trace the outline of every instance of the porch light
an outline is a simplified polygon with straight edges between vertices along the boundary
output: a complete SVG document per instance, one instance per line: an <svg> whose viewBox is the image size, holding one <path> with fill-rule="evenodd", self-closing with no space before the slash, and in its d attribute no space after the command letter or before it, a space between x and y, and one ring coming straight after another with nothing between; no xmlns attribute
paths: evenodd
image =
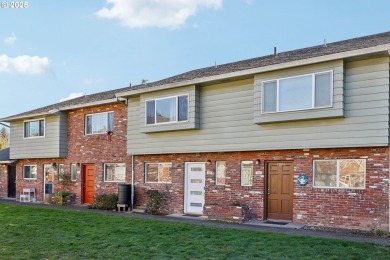
<svg viewBox="0 0 390 260"><path fill-rule="evenodd" d="M255 164L258 165L260 164L260 159L256 159Z"/></svg>
<svg viewBox="0 0 390 260"><path fill-rule="evenodd" d="M57 163L55 162L53 162L52 165L53 168L56 168L57 167Z"/></svg>
<svg viewBox="0 0 390 260"><path fill-rule="evenodd" d="M211 165L211 160L207 160L206 163L207 165Z"/></svg>

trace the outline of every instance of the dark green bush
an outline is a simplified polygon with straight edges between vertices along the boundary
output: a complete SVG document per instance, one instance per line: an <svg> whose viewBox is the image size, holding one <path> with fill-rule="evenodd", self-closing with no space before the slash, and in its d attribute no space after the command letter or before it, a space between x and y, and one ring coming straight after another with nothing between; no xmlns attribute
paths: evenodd
<svg viewBox="0 0 390 260"><path fill-rule="evenodd" d="M152 214L158 214L160 213L160 209L162 205L163 201L163 195L160 191L156 190L149 190L146 192L147 198L148 196L147 207L147 213Z"/></svg>
<svg viewBox="0 0 390 260"><path fill-rule="evenodd" d="M116 206L118 198L117 194L99 194L101 195L96 195L95 198L94 207L98 209L109 210L117 209L116 208Z"/></svg>

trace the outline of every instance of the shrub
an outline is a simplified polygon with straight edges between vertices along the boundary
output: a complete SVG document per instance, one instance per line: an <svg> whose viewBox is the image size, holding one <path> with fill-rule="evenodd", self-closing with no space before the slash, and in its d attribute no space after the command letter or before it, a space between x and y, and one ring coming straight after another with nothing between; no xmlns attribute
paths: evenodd
<svg viewBox="0 0 390 260"><path fill-rule="evenodd" d="M61 191L54 194L50 194L48 201L49 204L60 205L65 205L69 204L74 203L75 198L75 194L71 193L70 193L67 191Z"/></svg>
<svg viewBox="0 0 390 260"><path fill-rule="evenodd" d="M109 210L117 209L116 208L116 206L118 198L117 194L99 194L101 195L96 195L95 198L94 207L98 209Z"/></svg>
<svg viewBox="0 0 390 260"><path fill-rule="evenodd" d="M146 192L147 198L148 196L147 207L147 213L154 214L158 214L160 213L160 209L162 205L163 200L163 196L162 193L157 190L149 190Z"/></svg>

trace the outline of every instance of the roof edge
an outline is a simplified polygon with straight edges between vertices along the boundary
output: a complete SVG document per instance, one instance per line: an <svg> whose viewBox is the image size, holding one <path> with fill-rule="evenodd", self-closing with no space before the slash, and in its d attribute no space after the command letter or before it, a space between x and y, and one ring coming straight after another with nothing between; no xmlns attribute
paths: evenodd
<svg viewBox="0 0 390 260"><path fill-rule="evenodd" d="M113 103L118 102L117 98L111 98L113 99L108 99L104 100L91 102L77 105L70 106L58 107L58 112L71 110L79 108L84 108L99 105ZM10 122L23 119L32 118L38 117L41 116L53 115L54 114L49 112L54 109L51 109L46 112L39 113L33 114L29 114L18 116L13 116L4 118L0 118L0 122Z"/></svg>
<svg viewBox="0 0 390 260"><path fill-rule="evenodd" d="M385 51L389 51L390 56L390 44L384 44L373 47L366 48L343 52L327 55L304 59L261 67L250 69L227 73L206 77L177 82L174 83L137 89L128 91L115 93L115 97L124 97L135 96L144 93L161 90L180 87L197 84L205 83L218 80L240 77L245 76L277 70L307 65L329 61L347 58L369 54L381 52Z"/></svg>

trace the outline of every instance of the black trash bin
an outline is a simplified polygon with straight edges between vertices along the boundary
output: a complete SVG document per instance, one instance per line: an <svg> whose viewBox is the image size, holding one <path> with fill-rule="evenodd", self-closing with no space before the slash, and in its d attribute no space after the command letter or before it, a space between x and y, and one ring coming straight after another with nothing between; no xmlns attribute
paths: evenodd
<svg viewBox="0 0 390 260"><path fill-rule="evenodd" d="M131 185L129 184L119 184L118 187L118 204L125 204L130 205L131 203Z"/></svg>

